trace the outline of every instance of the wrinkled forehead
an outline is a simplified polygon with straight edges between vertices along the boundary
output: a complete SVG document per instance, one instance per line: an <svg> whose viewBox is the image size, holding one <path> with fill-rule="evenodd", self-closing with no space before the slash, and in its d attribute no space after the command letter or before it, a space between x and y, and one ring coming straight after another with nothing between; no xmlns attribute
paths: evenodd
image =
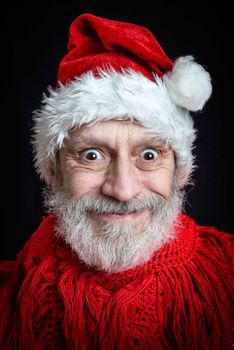
<svg viewBox="0 0 234 350"><path fill-rule="evenodd" d="M101 121L90 124L86 124L79 127L74 128L69 131L68 138L65 142L65 144L74 145L83 144L83 143L87 144L95 142L100 143L119 143L134 144L149 143L153 142L164 146L169 148L169 146L156 132L152 132L134 119L127 119L121 120L111 119L113 120Z"/></svg>

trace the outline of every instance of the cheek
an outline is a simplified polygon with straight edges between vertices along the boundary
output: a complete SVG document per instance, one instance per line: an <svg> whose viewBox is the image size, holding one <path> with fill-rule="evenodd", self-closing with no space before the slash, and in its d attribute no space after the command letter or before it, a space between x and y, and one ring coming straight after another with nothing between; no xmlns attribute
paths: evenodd
<svg viewBox="0 0 234 350"><path fill-rule="evenodd" d="M160 195L166 199L170 196L172 190L173 178L173 172L168 170L169 169L160 169L156 171L149 174L147 174L147 179L145 179L145 185L147 189Z"/></svg>
<svg viewBox="0 0 234 350"><path fill-rule="evenodd" d="M63 185L65 192L74 197L78 198L87 193L96 194L100 191L102 180L99 175L91 173L81 172L80 173L76 172L77 173L74 173L69 176L64 175Z"/></svg>

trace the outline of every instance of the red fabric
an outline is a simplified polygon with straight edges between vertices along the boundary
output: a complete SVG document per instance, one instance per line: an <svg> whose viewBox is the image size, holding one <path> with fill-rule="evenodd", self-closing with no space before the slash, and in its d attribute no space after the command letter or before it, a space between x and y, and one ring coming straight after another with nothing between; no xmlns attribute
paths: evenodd
<svg viewBox="0 0 234 350"><path fill-rule="evenodd" d="M184 350L224 350L231 349L231 319L232 283L231 274L232 264L231 235L219 232L213 228L196 226L194 222L185 215L181 215L180 224L177 229L177 238L157 252L149 262L142 266L123 272L110 275L89 269L78 260L62 240L55 236L54 229L55 218L51 215L46 218L19 254L14 267L11 261L7 270L7 262L2 265L2 281L0 311L0 349L35 350L59 349L88 350L132 349L149 350L159 349Z"/></svg>
<svg viewBox="0 0 234 350"><path fill-rule="evenodd" d="M58 76L58 80L64 83L90 70L97 74L97 68L107 68L111 67L120 72L122 68L130 68L135 71L140 72L150 79L153 79L152 71L161 77L167 71L172 69L172 62L166 55L150 31L144 27L129 23L114 21L102 18L89 14L83 14L76 19L71 25L68 46L68 53L63 59L60 64Z"/></svg>

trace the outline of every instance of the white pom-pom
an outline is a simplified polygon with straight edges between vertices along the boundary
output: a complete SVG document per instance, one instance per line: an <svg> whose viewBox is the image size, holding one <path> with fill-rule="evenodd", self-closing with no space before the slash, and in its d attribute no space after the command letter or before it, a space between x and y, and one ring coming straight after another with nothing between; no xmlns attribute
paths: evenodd
<svg viewBox="0 0 234 350"><path fill-rule="evenodd" d="M172 71L171 71L164 75L163 80L168 90L169 94L177 106L183 107L190 111L196 111L201 110L206 102L209 98L211 94L212 90L211 79L209 73L199 64L195 62L193 56L185 56L177 59L174 63Z"/></svg>

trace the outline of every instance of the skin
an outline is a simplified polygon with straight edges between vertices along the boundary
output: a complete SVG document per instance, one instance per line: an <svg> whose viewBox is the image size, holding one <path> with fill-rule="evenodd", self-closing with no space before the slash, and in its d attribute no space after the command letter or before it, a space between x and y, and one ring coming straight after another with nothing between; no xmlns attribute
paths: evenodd
<svg viewBox="0 0 234 350"><path fill-rule="evenodd" d="M135 198L144 198L154 193L158 194L167 200L171 194L173 178L175 169L175 160L174 153L169 146L159 140L144 127L135 123L113 120L100 122L91 126L83 126L71 132L69 140L66 140L64 147L59 151L60 180L62 177L63 190L70 195L78 199L84 195L109 197L122 202L127 202ZM106 222L131 223L137 219L141 227L144 227L150 219L150 214L146 211L128 213L126 214L90 214L90 219L97 225L104 221ZM55 189L58 185L58 178L54 170L51 177L51 184Z"/></svg>

